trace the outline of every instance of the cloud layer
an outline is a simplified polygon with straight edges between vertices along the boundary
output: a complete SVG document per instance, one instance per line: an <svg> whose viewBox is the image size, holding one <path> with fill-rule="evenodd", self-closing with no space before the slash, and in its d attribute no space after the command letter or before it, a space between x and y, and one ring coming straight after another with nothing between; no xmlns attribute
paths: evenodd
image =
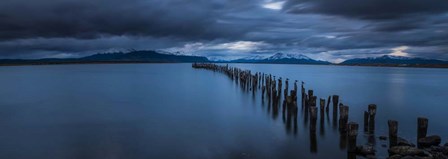
<svg viewBox="0 0 448 159"><path fill-rule="evenodd" d="M83 56L98 52L133 49L153 49L175 51L217 58L234 58L259 54L271 54L277 52L300 53L323 60L340 61L347 58L382 55L396 52L401 47L402 55L444 59L448 60L448 1L444 0L363 0L343 0L339 1L329 0L205 0L188 1L184 0L130 0L126 1L116 0L37 0L33 1L21 0L5 0L0 2L0 58L31 58L73 56Z"/></svg>

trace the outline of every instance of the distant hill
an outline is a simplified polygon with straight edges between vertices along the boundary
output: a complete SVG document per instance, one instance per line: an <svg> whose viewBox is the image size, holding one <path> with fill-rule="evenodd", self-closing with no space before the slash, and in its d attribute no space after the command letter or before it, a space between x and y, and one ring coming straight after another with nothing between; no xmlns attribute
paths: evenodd
<svg viewBox="0 0 448 159"><path fill-rule="evenodd" d="M291 54L277 53L273 55L268 57L258 56L252 56L235 60L230 61L230 62L239 63L263 63L282 64L327 64L331 64L330 62L317 60L312 59L304 55L300 54Z"/></svg>
<svg viewBox="0 0 448 159"><path fill-rule="evenodd" d="M383 55L385 56L375 57L361 58L349 59L339 64L344 65L359 65L378 66L420 66L435 67L448 65L448 61L445 61L433 59L417 58L399 56Z"/></svg>
<svg viewBox="0 0 448 159"><path fill-rule="evenodd" d="M0 65L15 65L52 64L78 63L172 63L195 62L210 62L206 57L194 56L179 55L171 54L164 54L154 51L133 51L128 53L107 53L95 54L90 56L79 58L64 58L66 59L58 58L50 58L29 60L21 59L4 59L0 60Z"/></svg>

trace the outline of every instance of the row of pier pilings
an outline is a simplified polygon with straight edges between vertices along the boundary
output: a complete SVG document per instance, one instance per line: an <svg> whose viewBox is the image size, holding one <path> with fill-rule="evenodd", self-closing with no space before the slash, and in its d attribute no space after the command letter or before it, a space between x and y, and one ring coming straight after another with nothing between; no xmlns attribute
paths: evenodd
<svg viewBox="0 0 448 159"><path fill-rule="evenodd" d="M349 121L349 107L340 102L340 97L337 95L329 96L326 101L326 98L319 98L319 104L313 90L306 90L304 86L305 82L301 82L300 95L301 102L300 103L303 114L305 127L310 122L309 126L310 134L310 148L311 152L317 152L317 138L316 131L318 112L320 115L320 133L322 136L325 132L324 128L325 116L329 121L330 106L332 109L332 123L333 129L339 131L340 137L339 147L348 151L348 158L355 158L360 155L369 158L375 158L375 118L378 107L374 104L367 105L367 109L364 113L363 129L368 138L368 144L362 145L357 145L357 140L359 125L357 122ZM298 101L298 81L295 80L291 91L289 88L289 79L274 76L270 74L259 72L252 73L251 71L225 65L220 65L209 63L193 63L192 67L198 69L205 69L225 74L236 83L240 85L243 91L251 92L255 96L256 92L260 89L262 102L268 101L268 110L272 110L272 117L276 119L281 108L282 116L286 129L287 133L297 133L297 122L299 106ZM380 140L389 140L389 158L421 157L426 158L442 158L448 156L448 145L440 146L441 140L440 136L435 135L427 136L428 122L427 118L421 117L417 119L417 146L406 140L398 136L398 121L392 120L388 121L389 136L379 136ZM281 98L283 95L283 101L281 104ZM283 89L283 82L285 85Z"/></svg>

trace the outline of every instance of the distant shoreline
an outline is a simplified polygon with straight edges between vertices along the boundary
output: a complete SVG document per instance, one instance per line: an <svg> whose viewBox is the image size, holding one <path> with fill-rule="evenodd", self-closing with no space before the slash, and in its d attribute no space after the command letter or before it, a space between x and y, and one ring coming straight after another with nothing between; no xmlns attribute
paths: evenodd
<svg viewBox="0 0 448 159"><path fill-rule="evenodd" d="M162 62L164 61L159 62L155 62L133 61L113 61L107 62L103 61L101 62L46 62L38 63L40 62L22 63L0 63L0 67L11 66L32 66L53 65L74 65L95 64L158 64L191 63L196 63L194 62ZM305 64L283 63L251 63L231 62L196 62L199 63L207 63L228 64L276 64L297 65L308 65L329 66L351 66L372 67L391 67L412 68L448 68L448 65L407 65L385 64L369 64L357 65L335 64Z"/></svg>
<svg viewBox="0 0 448 159"><path fill-rule="evenodd" d="M0 63L0 67L5 66L35 66L52 65L75 65L94 64L161 64L180 63L194 63L192 62L56 62L52 63L16 63L6 64Z"/></svg>

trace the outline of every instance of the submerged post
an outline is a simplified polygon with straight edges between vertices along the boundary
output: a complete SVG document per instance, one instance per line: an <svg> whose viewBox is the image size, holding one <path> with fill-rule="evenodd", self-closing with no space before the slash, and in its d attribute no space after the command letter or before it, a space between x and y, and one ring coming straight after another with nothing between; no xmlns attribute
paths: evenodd
<svg viewBox="0 0 448 159"><path fill-rule="evenodd" d="M389 137L390 147L393 147L397 145L397 141L398 137L397 132L398 134L398 122L394 120L389 120L388 123L389 133Z"/></svg>
<svg viewBox="0 0 448 159"><path fill-rule="evenodd" d="M427 118L419 117L417 121L418 122L417 133L417 141L422 138L426 137L427 133L428 124L428 120Z"/></svg>

